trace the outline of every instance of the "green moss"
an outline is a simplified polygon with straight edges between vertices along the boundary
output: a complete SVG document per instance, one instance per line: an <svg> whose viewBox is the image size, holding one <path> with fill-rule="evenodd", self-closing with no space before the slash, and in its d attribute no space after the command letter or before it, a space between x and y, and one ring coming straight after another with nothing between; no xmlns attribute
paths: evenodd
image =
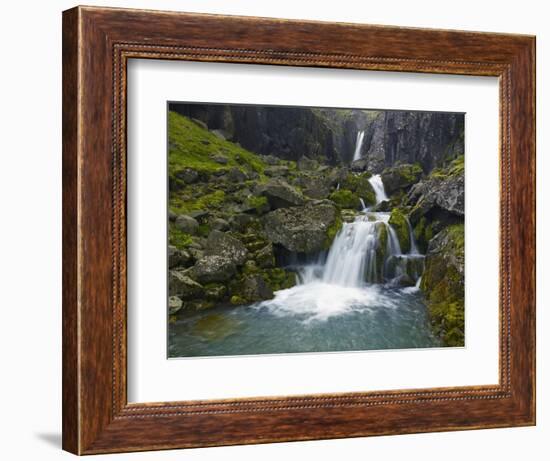
<svg viewBox="0 0 550 461"><path fill-rule="evenodd" d="M401 209L397 208L394 208L391 213L390 218L388 222L396 232L400 245L402 253L408 253L411 246L409 230L408 224L405 216Z"/></svg>
<svg viewBox="0 0 550 461"><path fill-rule="evenodd" d="M179 195L175 193L170 193L169 206L170 210L177 214L186 214L193 211L199 210L220 209L226 199L226 193L222 190L216 190L216 191L200 196L197 198L191 198L185 195Z"/></svg>
<svg viewBox="0 0 550 461"><path fill-rule="evenodd" d="M185 168L191 168L199 172L210 174L219 170L228 170L233 167L237 167L244 171L255 171L261 175L267 165L255 154L246 150L231 142L219 138L214 134L194 123L190 119L170 110L168 115L169 165L169 172L170 176ZM216 153L222 153L228 160L226 165L219 164L209 156Z"/></svg>
<svg viewBox="0 0 550 461"><path fill-rule="evenodd" d="M329 199L333 201L336 205L342 208L358 209L360 206L360 201L358 196L351 191L347 189L340 189L330 194Z"/></svg>
<svg viewBox="0 0 550 461"><path fill-rule="evenodd" d="M418 245L421 252L424 253L427 251L428 243L432 239L433 235L433 223L429 222L424 215L414 228L413 231L415 239Z"/></svg>
<svg viewBox="0 0 550 461"><path fill-rule="evenodd" d="M290 288L296 285L296 275L294 272L288 271L282 268L265 269L261 273L264 280L268 285L274 292L279 290L286 289Z"/></svg>
<svg viewBox="0 0 550 461"><path fill-rule="evenodd" d="M450 161L447 167L443 168L444 167L435 168L432 170L429 176L430 179L446 179L450 177L464 175L465 169L465 155L461 155Z"/></svg>
<svg viewBox="0 0 550 461"><path fill-rule="evenodd" d="M263 214L269 211L269 206L267 198L264 196L252 196L247 199L247 201L248 205L254 208L255 208L257 214Z"/></svg>
<svg viewBox="0 0 550 461"><path fill-rule="evenodd" d="M339 213L338 213L335 220L331 226L327 229L327 236L325 241L324 248L326 249L330 248L331 245L334 239L342 227L343 226L343 222L341 217Z"/></svg>
<svg viewBox="0 0 550 461"><path fill-rule="evenodd" d="M426 258L426 264L421 283L421 289L425 292L433 331L448 346L464 346L464 281L463 276L457 269L455 264L449 263L449 258L464 259L464 224L457 224L444 229L445 245L439 252Z"/></svg>
<svg viewBox="0 0 550 461"><path fill-rule="evenodd" d="M171 223L169 225L169 234L168 236L169 244L174 246L180 249L187 248L193 241L192 236L184 232L177 228Z"/></svg>
<svg viewBox="0 0 550 461"><path fill-rule="evenodd" d="M374 190L372 186L369 181L369 178L373 175L369 172L368 172L358 174L350 173L346 178L341 184L343 189L347 189L351 191L359 198L363 199L366 205L370 206L376 204L376 198Z"/></svg>
<svg viewBox="0 0 550 461"><path fill-rule="evenodd" d="M233 305L241 305L246 303L246 300L242 297L237 295L233 295L230 299L230 303Z"/></svg>

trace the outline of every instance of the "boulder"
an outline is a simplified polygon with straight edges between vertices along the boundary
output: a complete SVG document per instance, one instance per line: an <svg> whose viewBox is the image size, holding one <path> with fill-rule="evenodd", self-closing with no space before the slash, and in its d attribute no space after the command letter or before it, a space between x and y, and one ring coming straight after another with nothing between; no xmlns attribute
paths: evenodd
<svg viewBox="0 0 550 461"><path fill-rule="evenodd" d="M220 153L214 153L209 156L213 161L222 165L226 165L228 162L228 157Z"/></svg>
<svg viewBox="0 0 550 461"><path fill-rule="evenodd" d="M170 268L177 267L188 267L192 264L193 258L191 254L187 250L183 249L179 249L172 245L168 245L168 260Z"/></svg>
<svg viewBox="0 0 550 461"><path fill-rule="evenodd" d="M176 296L170 296L168 300L168 310L170 315L172 315L176 313L183 307L183 303L182 299Z"/></svg>
<svg viewBox="0 0 550 461"><path fill-rule="evenodd" d="M464 192L464 175L453 175L441 178L437 177L422 181L411 188L405 200L407 205L414 207L410 215L411 222L415 225L419 222L422 217L426 215L435 208L460 218L464 217L464 205L465 201Z"/></svg>
<svg viewBox="0 0 550 461"><path fill-rule="evenodd" d="M227 231L230 227L229 223L225 220L221 218L215 218L210 224L211 228L215 230L222 231Z"/></svg>
<svg viewBox="0 0 550 461"><path fill-rule="evenodd" d="M304 156L300 158L297 162L297 168L301 171L305 171L309 170L310 171L315 170L317 169L319 165L317 161Z"/></svg>
<svg viewBox="0 0 550 461"><path fill-rule="evenodd" d="M291 252L310 253L320 251L329 247L334 237L342 224L338 209L330 202L326 201L310 202L304 206L277 209L264 216L263 224L266 235L271 242L281 245Z"/></svg>
<svg viewBox="0 0 550 461"><path fill-rule="evenodd" d="M233 167L227 174L227 176L228 180L237 183L241 183L248 179L247 175L241 170L237 167Z"/></svg>
<svg viewBox="0 0 550 461"><path fill-rule="evenodd" d="M181 231L191 235L195 235L199 229L199 225L198 221L194 218L190 216L186 215L179 215L175 221L175 226Z"/></svg>
<svg viewBox="0 0 550 461"><path fill-rule="evenodd" d="M230 218L229 222L231 229L238 232L242 232L246 230L247 226L254 222L254 218L251 215L243 213L238 214L234 215Z"/></svg>
<svg viewBox="0 0 550 461"><path fill-rule="evenodd" d="M258 250L255 255L254 259L259 267L264 268L270 268L275 266L275 260L273 250L273 246L270 242L266 246Z"/></svg>
<svg viewBox="0 0 550 461"><path fill-rule="evenodd" d="M212 230L209 235L206 243L205 256L220 256L230 261L233 265L238 266L243 265L248 256L248 251L242 242L228 234L217 230Z"/></svg>
<svg viewBox="0 0 550 461"><path fill-rule="evenodd" d="M208 300L213 301L219 301L223 299L228 289L222 284L208 284L205 288L205 296Z"/></svg>
<svg viewBox="0 0 550 461"><path fill-rule="evenodd" d="M196 282L183 272L181 271L171 270L169 273L169 296L177 296L183 299L192 299L201 296L203 293L203 289L202 285Z"/></svg>
<svg viewBox="0 0 550 461"><path fill-rule="evenodd" d="M260 275L249 275L244 278L243 282L243 286L242 293L244 297L247 301L252 302L264 300L273 298L273 292Z"/></svg>
<svg viewBox="0 0 550 461"><path fill-rule="evenodd" d="M258 185L255 190L255 195L262 195L266 197L272 210L283 208L303 205L305 201L303 196L298 191L283 180L271 180L267 183Z"/></svg>
<svg viewBox="0 0 550 461"><path fill-rule="evenodd" d="M201 283L208 283L225 282L231 279L236 273L236 266L231 260L225 257L217 255L213 255L209 256L205 256L198 260L196 263L191 269L190 273L194 279Z"/></svg>
<svg viewBox="0 0 550 461"><path fill-rule="evenodd" d="M423 171L420 165L403 164L388 168L387 168L381 173L381 177L386 193L390 196L399 191L408 189L419 181L423 174Z"/></svg>
<svg viewBox="0 0 550 461"><path fill-rule="evenodd" d="M289 167L285 165L273 165L275 166L270 166L266 167L264 171L265 175L272 177L282 177L288 175L289 171Z"/></svg>

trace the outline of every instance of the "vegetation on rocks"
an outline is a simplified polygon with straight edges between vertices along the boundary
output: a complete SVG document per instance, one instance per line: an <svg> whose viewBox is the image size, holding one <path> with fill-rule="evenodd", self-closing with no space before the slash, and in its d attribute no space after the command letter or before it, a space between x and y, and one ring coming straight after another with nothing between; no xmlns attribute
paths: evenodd
<svg viewBox="0 0 550 461"><path fill-rule="evenodd" d="M390 213L376 227L376 265L375 283L385 282L384 265L397 265L404 270L395 286L412 286L424 268L420 287L425 295L433 331L446 346L464 345L464 175L463 130L460 120L413 113L406 115L378 112L364 116L352 110L340 114L315 108L309 116L293 113L277 126L270 110L254 112L255 118L247 118L244 110L237 107L230 113L217 107L188 116L170 110L168 116L169 220L168 224L169 294L168 307L172 320L190 311L245 305L271 299L277 291L293 287L298 282L293 266L283 263L288 255L314 259L328 250L344 223L355 222L362 209L361 199L370 210ZM365 125L364 157L352 163L347 152L352 152L357 138L357 120ZM403 255L397 255L388 263L388 224L395 230ZM388 199L378 204L373 184L379 189L379 178L371 179L373 173L379 173ZM435 139L414 132L422 122L434 127ZM423 255L409 254L412 246L410 224L416 244ZM255 124L269 132L269 136L248 129ZM309 132L292 122L308 121ZM257 152L242 148L256 146ZM430 149L437 153L430 157Z"/></svg>
<svg viewBox="0 0 550 461"><path fill-rule="evenodd" d="M431 321L434 331L442 340L445 345L452 346L464 346L464 224L457 224L446 228L430 241L425 262L425 268L421 283L421 287L426 294Z"/></svg>
<svg viewBox="0 0 550 461"><path fill-rule="evenodd" d="M401 249L402 253L409 253L411 246L410 235L410 231L408 225L407 219L405 215L402 210L398 208L394 208L391 213L389 220L389 224L393 227L397 235Z"/></svg>

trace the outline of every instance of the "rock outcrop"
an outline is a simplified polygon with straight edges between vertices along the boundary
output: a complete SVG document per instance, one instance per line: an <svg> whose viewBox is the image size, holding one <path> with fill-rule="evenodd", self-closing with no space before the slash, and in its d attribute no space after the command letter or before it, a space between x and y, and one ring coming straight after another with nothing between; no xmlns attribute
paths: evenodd
<svg viewBox="0 0 550 461"><path fill-rule="evenodd" d="M333 204L327 201L309 203L305 206L280 209L270 212L264 217L263 222L265 232L271 242L281 245L289 251L301 253L313 253L327 248L330 244L341 224L339 212Z"/></svg>
<svg viewBox="0 0 550 461"><path fill-rule="evenodd" d="M432 326L436 335L440 337L444 344L448 346L464 346L464 224L458 224L446 228L440 232L430 241L425 261L425 269L422 277L421 286L426 295Z"/></svg>

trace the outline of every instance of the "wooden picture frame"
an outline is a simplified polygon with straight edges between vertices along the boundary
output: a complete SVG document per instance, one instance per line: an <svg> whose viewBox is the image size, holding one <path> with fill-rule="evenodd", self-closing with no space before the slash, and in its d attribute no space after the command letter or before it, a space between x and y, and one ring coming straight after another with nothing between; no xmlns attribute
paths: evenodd
<svg viewBox="0 0 550 461"><path fill-rule="evenodd" d="M531 36L286 20L87 7L76 7L63 13L63 449L76 454L86 454L347 437L535 425L535 38ZM500 316L499 385L246 399L128 404L126 394L126 157L126 62L133 58L203 61L494 76L500 81Z"/></svg>

